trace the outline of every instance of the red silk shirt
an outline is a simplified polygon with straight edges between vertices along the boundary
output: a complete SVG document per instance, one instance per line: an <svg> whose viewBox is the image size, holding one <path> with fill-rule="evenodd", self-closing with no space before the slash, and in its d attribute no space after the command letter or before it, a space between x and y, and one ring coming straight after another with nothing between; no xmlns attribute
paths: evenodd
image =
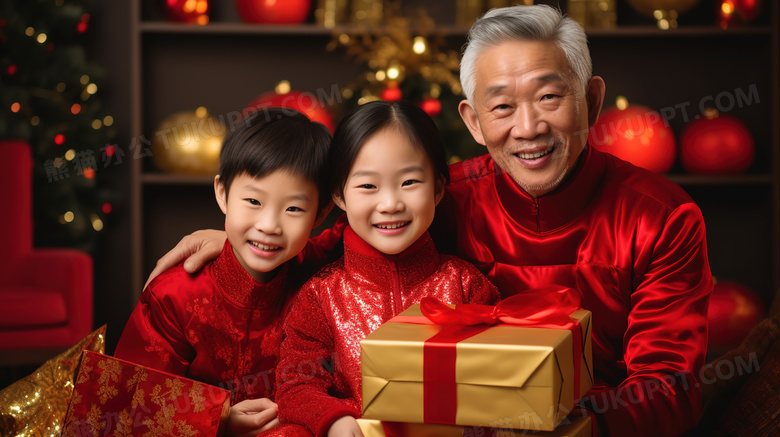
<svg viewBox="0 0 780 437"><path fill-rule="evenodd" d="M531 288L555 284L578 290L584 308L593 312L593 361L596 386L580 404L595 412L601 434L614 436L641 435L677 435L696 424L701 412L700 370L704 362L707 340L707 303L713 286L707 255L704 223L700 210L680 187L660 177L602 152L587 148L563 186L534 200L486 155L450 166L452 179L431 231L441 251L455 253L476 265L499 289L505 298Z"/></svg>
<svg viewBox="0 0 780 437"><path fill-rule="evenodd" d="M222 252L215 260L193 275L186 273L181 266L172 268L153 279L142 295L123 332L114 355L122 359L225 388L232 392L232 403L254 398L274 397L275 367L278 361L278 349L282 339L281 321L286 303L296 289L288 275L291 263L285 264L279 274L268 284L259 284L245 271L233 254L231 244L226 241Z"/></svg>
<svg viewBox="0 0 780 437"><path fill-rule="evenodd" d="M282 345L278 379L279 417L281 421L305 425L317 436L325 435L333 422L343 416L359 417L361 413L360 341L386 321L428 295L449 303L471 303L494 304L498 298L498 290L472 265L455 257L439 254L427 232L401 254L390 256L382 254L357 236L351 228L344 230L344 256L338 261L324 268L301 288L284 325L286 338Z"/></svg>

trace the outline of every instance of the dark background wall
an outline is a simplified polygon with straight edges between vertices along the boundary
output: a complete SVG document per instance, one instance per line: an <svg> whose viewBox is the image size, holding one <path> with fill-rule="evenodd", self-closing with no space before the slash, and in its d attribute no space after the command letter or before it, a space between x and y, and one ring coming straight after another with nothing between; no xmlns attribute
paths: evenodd
<svg viewBox="0 0 780 437"><path fill-rule="evenodd" d="M603 76L607 83L607 108L617 95L626 94L653 108L673 107L690 101L692 112L700 100L721 92L748 91L756 85L760 101L733 114L745 121L757 137L757 159L752 170L763 175L776 171L777 123L776 116L777 78L771 77L772 65L777 63L777 29L770 37L765 34L742 34L737 38L704 32L701 37L616 36L597 32L590 37L595 73ZM259 92L270 89L267 83L243 83L220 75L231 69L247 82L259 71L270 79L269 69L293 69L293 65L307 65L299 53L314 52L312 45L326 45L330 36L251 36L231 35L200 35L154 33L145 37L155 41L147 51L148 61L141 76L149 82L142 122L147 130L179 105L188 106L201 95L177 95L169 88L154 89L164 82L154 69L183 68L174 60L199 57L199 41L217 62L203 55L204 68L194 76L223 82L228 96L219 87L190 85L190 93L200 93L208 100L223 96L224 112L237 103L247 102ZM772 222L773 211L777 219L777 201L771 183L727 185L693 183L684 186L702 207L708 226L712 272L736 278L755 288L768 305L774 295L772 259L776 254L777 223ZM111 354L139 292L131 283L131 212L132 169L129 159L124 165L111 166L109 180L117 195L112 220L108 222L95 258L95 325L108 324L107 351ZM98 1L91 23L90 57L104 67L106 79L101 96L109 114L115 119L117 145L127 149L134 134L131 128L131 27L133 1ZM203 226L203 222L191 216L180 223L173 219L157 228L147 225L145 247L144 274L148 273L155 259L186 233ZM295 70L292 79L314 81L313 76L323 75L344 85L362 68L335 56L317 59L321 64ZM152 196L145 215L158 206L152 202L178 198L184 205L191 196L213 203L208 187L146 186L144 191L166 191ZM454 0L448 2L428 0L423 3L439 23L452 25ZM702 0L698 8L680 19L701 26L715 22L711 0ZM652 26L653 21L634 12L619 0L619 21ZM231 0L214 0L217 20L237 22ZM683 117L669 120L677 135L685 127ZM452 48L458 49L465 39L460 35L447 38ZM241 48L257 43L257 52L246 54ZM769 1L760 24L769 25ZM144 2L146 12L153 9L155 2ZM277 63L264 62L262 56L271 56ZM212 223L217 215L211 210L207 223ZM143 19L159 19L149 11ZM184 48L181 54L174 54L180 42ZM273 40L274 46L261 47L268 40Z"/></svg>
<svg viewBox="0 0 780 437"><path fill-rule="evenodd" d="M131 288L130 249L131 245L130 214L131 167L128 160L123 164L109 167L106 172L113 191L117 193L111 220L105 230L94 258L95 282L94 326L107 325L107 348L111 353L132 309L134 293ZM108 113L114 117L117 132L116 143L126 147L130 140L130 41L131 35L130 22L132 2L122 1L98 1L93 16L89 50L92 59L101 65L105 72L106 81L101 90L101 97Z"/></svg>

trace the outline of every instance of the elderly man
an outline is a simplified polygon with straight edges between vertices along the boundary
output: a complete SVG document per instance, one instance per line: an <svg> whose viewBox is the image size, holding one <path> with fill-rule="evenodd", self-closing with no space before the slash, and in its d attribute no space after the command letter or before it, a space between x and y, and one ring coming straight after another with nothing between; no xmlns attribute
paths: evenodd
<svg viewBox="0 0 780 437"><path fill-rule="evenodd" d="M707 257L704 223L699 209L683 190L663 178L586 146L587 130L598 118L605 92L604 80L591 74L591 62L584 31L577 23L546 6L518 6L491 10L471 27L461 65L461 80L467 99L459 103L460 114L475 140L486 147L489 154L450 166L452 179L431 230L438 245L476 264L499 288L505 298L531 288L554 284L569 287L579 293L583 307L593 312L593 342L594 388L579 404L593 416L600 435L677 435L695 425L702 411L698 375L705 358L707 335L706 309L713 284ZM198 233L185 239L161 261L153 274L200 250L186 265L190 270L220 250L224 236L207 241Z"/></svg>

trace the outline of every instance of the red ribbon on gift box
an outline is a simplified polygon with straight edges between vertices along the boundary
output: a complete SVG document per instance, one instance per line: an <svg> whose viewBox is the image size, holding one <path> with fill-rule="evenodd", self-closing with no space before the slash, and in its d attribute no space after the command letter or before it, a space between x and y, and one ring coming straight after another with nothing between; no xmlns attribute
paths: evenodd
<svg viewBox="0 0 780 437"><path fill-rule="evenodd" d="M458 304L453 308L432 297L422 298L420 305L424 317L400 316L393 318L392 322L442 325L441 330L424 343L423 379L424 401L424 423L455 424L457 405L457 389L455 376L456 362L456 344L499 324L540 328L565 329L572 331L574 354L574 390L578 393L580 374L580 357L582 353L582 332L580 323L569 316L574 311L580 309L580 299L578 293L571 288L559 286L549 286L525 291L503 300L495 306L472 304Z"/></svg>

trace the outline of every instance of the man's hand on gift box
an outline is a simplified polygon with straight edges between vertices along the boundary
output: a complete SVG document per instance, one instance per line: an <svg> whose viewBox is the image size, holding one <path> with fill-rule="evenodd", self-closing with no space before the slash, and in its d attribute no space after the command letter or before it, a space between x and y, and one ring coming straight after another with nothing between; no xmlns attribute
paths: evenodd
<svg viewBox="0 0 780 437"><path fill-rule="evenodd" d="M229 419L227 427L227 435L230 437L254 437L259 433L275 427L279 425L277 404L267 398L251 399L240 402L231 407Z"/></svg>
<svg viewBox="0 0 780 437"><path fill-rule="evenodd" d="M362 432L355 418L348 416L344 416L334 422L328 430L328 437L364 437Z"/></svg>

